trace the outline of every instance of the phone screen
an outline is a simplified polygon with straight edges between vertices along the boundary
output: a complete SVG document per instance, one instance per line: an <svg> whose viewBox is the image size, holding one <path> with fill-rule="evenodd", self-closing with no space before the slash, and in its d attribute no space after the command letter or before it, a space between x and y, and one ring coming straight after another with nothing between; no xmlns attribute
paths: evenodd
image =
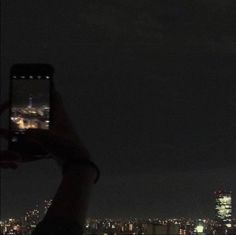
<svg viewBox="0 0 236 235"><path fill-rule="evenodd" d="M43 76L45 77L40 76L36 77L32 76L30 78L26 76L12 76L12 94L11 117L11 130L23 132L27 129L32 128L45 129L49 129L50 117L50 83L49 76Z"/></svg>
<svg viewBox="0 0 236 235"><path fill-rule="evenodd" d="M48 130L50 127L50 120L51 104L50 100L52 79L53 72L51 67L47 65L32 65L16 65L11 69L10 80L10 98L11 102L10 109L10 117L9 121L10 129L14 133L11 137L10 145L14 148L19 148L22 137L27 129L41 129ZM17 147L18 141L19 143Z"/></svg>

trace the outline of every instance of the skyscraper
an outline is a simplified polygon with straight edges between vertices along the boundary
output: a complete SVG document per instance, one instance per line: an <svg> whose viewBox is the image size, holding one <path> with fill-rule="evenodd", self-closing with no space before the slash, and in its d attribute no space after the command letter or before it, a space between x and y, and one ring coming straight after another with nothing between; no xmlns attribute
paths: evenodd
<svg viewBox="0 0 236 235"><path fill-rule="evenodd" d="M221 190L215 192L216 203L215 210L216 221L217 221L219 225L225 226L229 228L232 226L232 192L230 191L221 191Z"/></svg>

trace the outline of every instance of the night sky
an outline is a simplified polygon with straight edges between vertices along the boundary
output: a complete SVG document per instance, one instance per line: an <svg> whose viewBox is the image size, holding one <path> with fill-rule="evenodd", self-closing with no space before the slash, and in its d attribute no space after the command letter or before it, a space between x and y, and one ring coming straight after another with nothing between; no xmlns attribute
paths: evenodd
<svg viewBox="0 0 236 235"><path fill-rule="evenodd" d="M213 192L217 189L233 190L233 200L236 200L235 172L236 168L236 84L235 57L236 53L235 34L235 18L236 4L234 0L182 0L178 1L162 0L94 0L80 1L30 0L12 1L2 0L2 33L1 37L3 78L2 85L3 101L8 97L8 70L13 63L51 63L55 69L55 84L62 96L71 119L77 131L88 147L95 162L100 166L102 175L99 183L94 187L88 216L101 218L106 217L206 217L214 217L214 197ZM2 170L2 217L19 216L39 202L52 197L60 181L60 172L52 161L45 160L23 165L16 171Z"/></svg>
<svg viewBox="0 0 236 235"><path fill-rule="evenodd" d="M13 82L13 93L12 91L13 96L12 101L13 105L27 106L29 103L29 97L32 97L32 101L35 106L45 104L49 105L49 97L50 81L48 80L40 80L18 79L14 79Z"/></svg>

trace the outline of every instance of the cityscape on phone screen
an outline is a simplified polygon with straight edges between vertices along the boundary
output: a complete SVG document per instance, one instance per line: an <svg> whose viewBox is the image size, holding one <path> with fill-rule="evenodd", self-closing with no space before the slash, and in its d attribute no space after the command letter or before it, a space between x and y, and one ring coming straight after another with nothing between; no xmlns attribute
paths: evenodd
<svg viewBox="0 0 236 235"><path fill-rule="evenodd" d="M50 117L50 76L42 75L38 75L20 76L12 75L12 96L11 115L10 119L11 125L11 130L15 131L16 134L24 133L25 129L49 129Z"/></svg>

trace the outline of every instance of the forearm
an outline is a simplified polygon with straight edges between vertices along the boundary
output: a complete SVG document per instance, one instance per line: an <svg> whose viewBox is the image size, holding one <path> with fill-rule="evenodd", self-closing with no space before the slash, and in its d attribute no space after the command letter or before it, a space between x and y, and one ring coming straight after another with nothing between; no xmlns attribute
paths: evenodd
<svg viewBox="0 0 236 235"><path fill-rule="evenodd" d="M60 217L66 220L74 221L80 224L80 225L84 225L86 217L87 209L88 211L89 198L96 175L96 173L94 169L90 167L86 166L78 166L76 170L75 169L67 171L63 177L55 196L51 205L44 219L44 220L49 219L56 218Z"/></svg>

